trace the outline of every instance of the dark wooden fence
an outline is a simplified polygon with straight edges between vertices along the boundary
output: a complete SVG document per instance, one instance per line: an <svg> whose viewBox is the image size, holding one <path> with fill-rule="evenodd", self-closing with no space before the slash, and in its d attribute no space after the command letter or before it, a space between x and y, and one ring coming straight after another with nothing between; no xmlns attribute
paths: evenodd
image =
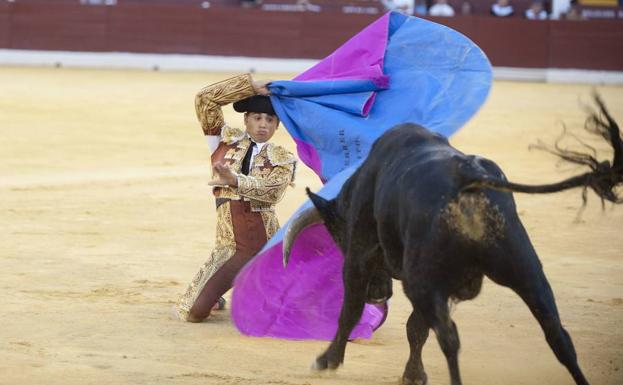
<svg viewBox="0 0 623 385"><path fill-rule="evenodd" d="M213 7L203 9L195 4L141 3L121 3L115 6L85 6L75 2L7 2L0 0L0 48L110 52L170 53L289 58L322 58L379 16L325 12L267 12L255 9L242 9L234 7ZM574 68L623 71L623 22L614 20L558 21L531 21L518 18L502 19L484 16L431 19L460 31L477 43L485 52L495 66L534 68Z"/></svg>

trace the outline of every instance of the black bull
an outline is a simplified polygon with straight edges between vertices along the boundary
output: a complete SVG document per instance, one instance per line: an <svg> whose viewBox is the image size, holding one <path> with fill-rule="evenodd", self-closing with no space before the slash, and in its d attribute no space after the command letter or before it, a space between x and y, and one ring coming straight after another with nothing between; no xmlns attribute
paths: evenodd
<svg viewBox="0 0 623 385"><path fill-rule="evenodd" d="M588 384L578 364L572 340L561 324L554 296L537 255L517 214L512 192L545 193L576 187L592 188L603 200L621 203L615 189L623 180L623 158L621 138L617 126L597 96L601 114L595 113L587 121L587 129L605 138L614 149L614 162L599 162L590 156L556 148L554 152L565 160L588 165L593 171L553 184L534 186L509 183L500 168L490 160L464 154L449 145L446 139L414 124L402 124L391 129L375 142L366 160L346 182L336 199L326 200L308 191L314 207L301 214L288 229L284 243L284 264L288 260L291 247L300 230L310 224L322 221L345 256L343 271L344 299L336 335L327 350L317 358L314 367L318 369L335 368L343 362L347 339L361 316L365 302L379 302L391 296L391 277L402 280L403 289L413 308L407 324L410 355L402 379L404 384L425 384L427 380L420 354L431 328L434 332L448 363L452 385L461 385L458 362L459 338L456 325L450 317L448 302L472 299L478 295L485 275L498 284L509 287L525 302L543 330L547 341L557 358L569 371L577 384Z"/></svg>

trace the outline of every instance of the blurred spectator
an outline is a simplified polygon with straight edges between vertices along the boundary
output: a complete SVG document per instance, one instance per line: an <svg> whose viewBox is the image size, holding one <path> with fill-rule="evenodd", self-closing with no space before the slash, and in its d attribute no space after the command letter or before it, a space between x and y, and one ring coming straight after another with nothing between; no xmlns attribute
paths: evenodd
<svg viewBox="0 0 623 385"><path fill-rule="evenodd" d="M426 15L427 13L427 7L426 0L415 0L414 3L414 14L417 15Z"/></svg>
<svg viewBox="0 0 623 385"><path fill-rule="evenodd" d="M454 9L448 4L448 0L435 0L434 4L429 8L428 13L430 16L445 17L451 17L455 15Z"/></svg>
<svg viewBox="0 0 623 385"><path fill-rule="evenodd" d="M581 20L586 20L586 18L582 15L580 10L579 9L577 4L572 4L568 10L564 15L563 13L563 18L566 20L578 21Z"/></svg>
<svg viewBox="0 0 623 385"><path fill-rule="evenodd" d="M381 0L381 2L387 10L400 12L407 15L414 15L415 1L413 0Z"/></svg>
<svg viewBox="0 0 623 385"><path fill-rule="evenodd" d="M461 15L471 15L473 12L473 8L472 4L468 1L464 1L461 5L460 12Z"/></svg>
<svg viewBox="0 0 623 385"><path fill-rule="evenodd" d="M491 7L490 11L492 15L499 17L509 17L514 15L514 9L509 0L497 0Z"/></svg>
<svg viewBox="0 0 623 385"><path fill-rule="evenodd" d="M547 13L544 9L543 4L539 1L538 0L533 2L530 6L525 12L525 18L533 20L545 20L549 17Z"/></svg>
<svg viewBox="0 0 623 385"><path fill-rule="evenodd" d="M578 0L553 0L549 1L549 7L547 6L548 2L547 0L544 1L545 7L549 14L549 18L554 20L559 19L564 17L564 15L569 9L572 4Z"/></svg>
<svg viewBox="0 0 623 385"><path fill-rule="evenodd" d="M292 3L273 3L269 2L261 5L261 9L267 11L273 11L296 12L308 12L306 11L315 12L321 12L322 8L317 5L311 4L310 0L292 0Z"/></svg>
<svg viewBox="0 0 623 385"><path fill-rule="evenodd" d="M297 0L296 4L302 12L303 11L319 12L321 11L321 7L317 5L311 4L312 3L308 0Z"/></svg>
<svg viewBox="0 0 623 385"><path fill-rule="evenodd" d="M379 0L375 1L371 0L369 1L355 1L343 2L341 5L341 9L342 13L347 14L361 14L376 15L384 11L385 9L384 5L379 2ZM327 4L329 1L325 0L324 4Z"/></svg>
<svg viewBox="0 0 623 385"><path fill-rule="evenodd" d="M87 5L115 5L117 4L117 0L80 0L80 4Z"/></svg>
<svg viewBox="0 0 623 385"><path fill-rule="evenodd" d="M262 1L260 0L240 0L240 5L244 8L252 8L257 6L261 4Z"/></svg>

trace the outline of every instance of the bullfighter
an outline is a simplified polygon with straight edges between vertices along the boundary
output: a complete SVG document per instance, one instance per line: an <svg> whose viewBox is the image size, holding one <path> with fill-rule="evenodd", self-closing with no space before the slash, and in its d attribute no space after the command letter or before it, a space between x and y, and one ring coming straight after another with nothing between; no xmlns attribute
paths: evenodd
<svg viewBox="0 0 623 385"><path fill-rule="evenodd" d="M296 164L296 157L285 148L269 142L280 123L269 98L266 80L254 81L249 74L244 74L207 86L199 91L194 100L197 116L212 153L211 158L215 179L210 181L216 201L217 218L216 223L216 244L209 257L191 282L175 308L177 316L182 320L190 322L202 322L212 310L224 307L223 294L231 288L233 279L243 266L254 256L280 227L275 212L275 206L282 198L288 186L293 183ZM225 123L221 107L232 102L235 111L244 113L245 131L230 127Z"/></svg>

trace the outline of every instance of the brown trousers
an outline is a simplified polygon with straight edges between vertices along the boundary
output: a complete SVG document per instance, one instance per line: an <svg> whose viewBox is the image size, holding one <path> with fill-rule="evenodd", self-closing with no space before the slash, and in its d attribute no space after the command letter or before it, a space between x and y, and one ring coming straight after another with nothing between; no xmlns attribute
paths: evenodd
<svg viewBox="0 0 623 385"><path fill-rule="evenodd" d="M236 252L206 283L197 298L190 311L190 316L193 320L198 321L208 317L213 307L221 296L224 294L232 287L234 278L247 262L251 260L260 250L267 241L265 229L261 214L250 210L250 203L247 201L230 201L230 207L236 245Z"/></svg>

